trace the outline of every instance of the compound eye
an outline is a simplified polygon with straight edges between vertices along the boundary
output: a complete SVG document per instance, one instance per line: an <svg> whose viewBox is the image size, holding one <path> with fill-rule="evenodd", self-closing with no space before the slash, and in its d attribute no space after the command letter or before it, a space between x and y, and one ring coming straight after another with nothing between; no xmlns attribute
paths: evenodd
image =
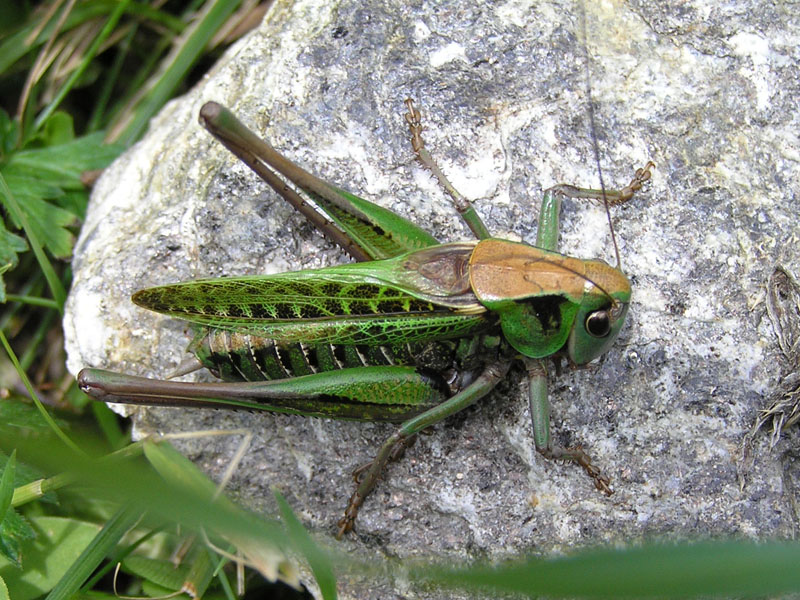
<svg viewBox="0 0 800 600"><path fill-rule="evenodd" d="M590 335L596 338L602 338L607 336L611 330L611 319L607 310L599 310L591 313L587 316L585 323L585 329Z"/></svg>

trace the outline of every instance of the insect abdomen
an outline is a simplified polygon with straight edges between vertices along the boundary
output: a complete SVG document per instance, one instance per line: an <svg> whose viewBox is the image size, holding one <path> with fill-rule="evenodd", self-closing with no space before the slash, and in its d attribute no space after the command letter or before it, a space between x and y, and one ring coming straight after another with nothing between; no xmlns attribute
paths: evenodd
<svg viewBox="0 0 800 600"><path fill-rule="evenodd" d="M466 368L471 369L481 362L480 355L485 351L484 335L449 340L376 346L323 344L277 344L271 339L210 328L189 347L204 366L217 377L230 381L258 381L284 379L340 369L370 366L411 366L442 378L442 386L446 386L447 373Z"/></svg>

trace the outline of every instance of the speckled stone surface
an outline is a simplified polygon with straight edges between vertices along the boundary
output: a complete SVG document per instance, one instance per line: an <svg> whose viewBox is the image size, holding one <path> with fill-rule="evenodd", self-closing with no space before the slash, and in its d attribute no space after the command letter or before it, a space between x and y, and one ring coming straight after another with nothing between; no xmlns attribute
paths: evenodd
<svg viewBox="0 0 800 600"><path fill-rule="evenodd" d="M586 11L592 87L606 185L626 184L635 168L651 158L657 166L650 189L613 213L623 264L635 291L627 324L613 350L589 368L564 373L551 381L554 434L560 443L581 443L613 479L614 496L601 496L577 467L541 460L533 448L524 384L517 370L490 397L425 434L389 472L361 511L357 532L339 544L344 551L399 557L499 558L524 552L559 553L590 545L725 535L792 538L798 525L793 503L798 474L791 457L792 434L772 452L765 437L756 439L754 462L743 489L736 474L742 440L781 374L780 353L764 306L764 286L775 263L800 272L797 224L800 165L797 102L800 92L796 10L755 3L648 2L588 3ZM165 376L181 361L191 336L184 324L137 309L128 297L139 288L198 277L277 272L334 264L347 260L197 125L197 112L205 100L220 101L285 154L319 176L416 220L444 241L469 238L440 188L414 160L403 119L403 100L411 95L424 113L427 144L457 188L473 201L496 236L533 242L542 190L558 182L597 186L587 109L585 60L578 7L571 2L396 2L303 0L276 2L261 27L236 45L191 93L167 105L143 140L105 173L96 189L75 254L75 280L65 319L70 367L96 366L149 376ZM137 432L249 427L257 436L232 484L235 496L259 510L274 511L270 486L280 488L309 529L330 536L351 492L350 470L368 460L393 427L270 415L161 409L136 411ZM572 256L613 258L602 209L566 202L562 216L561 249ZM341 581L342 598L435 597L406 587L399 577L376 582ZM213 438L187 443L183 450L213 474L224 469L237 441Z"/></svg>

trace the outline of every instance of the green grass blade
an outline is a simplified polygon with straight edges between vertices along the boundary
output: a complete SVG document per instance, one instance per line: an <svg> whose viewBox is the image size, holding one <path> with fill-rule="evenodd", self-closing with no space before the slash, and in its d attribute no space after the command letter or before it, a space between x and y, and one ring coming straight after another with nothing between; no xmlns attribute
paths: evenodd
<svg viewBox="0 0 800 600"><path fill-rule="evenodd" d="M235 592L224 570L217 569L216 578L219 583L223 593L226 600L237 600L239 597ZM222 566L222 559L217 563Z"/></svg>
<svg viewBox="0 0 800 600"><path fill-rule="evenodd" d="M272 489L289 535L289 539L296 551L303 555L311 568L313 574L324 600L336 600L337 596L336 585L336 580L330 558L311 537L293 512L287 501L277 489Z"/></svg>
<svg viewBox="0 0 800 600"><path fill-rule="evenodd" d="M187 33L184 43L179 46L174 54L168 57L169 66L137 109L133 118L117 140L127 146L139 138L150 120L172 95L177 87L208 43L238 5L239 1L215 0L208 8L203 16Z"/></svg>
<svg viewBox="0 0 800 600"><path fill-rule="evenodd" d="M25 304L56 310L60 310L58 305L53 299L30 296L13 294L6 294L6 302L18 302Z"/></svg>
<svg viewBox="0 0 800 600"><path fill-rule="evenodd" d="M0 74L4 73L17 61L26 54L34 50L43 44L56 33L54 29L57 20L53 20L41 30L33 41L27 42L33 31L39 27L39 15L34 15L31 24L27 25L6 39L0 46ZM60 31L68 31L93 19L104 16L115 10L120 3L116 0L91 0L77 4L66 18ZM146 4L136 2L127 6L126 12L131 15L143 21L150 21L158 24L177 33L181 32L185 27L185 23L163 11L159 11Z"/></svg>
<svg viewBox="0 0 800 600"><path fill-rule="evenodd" d="M131 46L136 36L139 27L135 24L127 33L122 41L117 45L116 52L113 62L105 77L100 91L95 100L91 115L88 120L86 127L86 132L93 132L99 130L103 127L103 123L107 122L107 115L106 110L121 74L124 63L130 52Z"/></svg>
<svg viewBox="0 0 800 600"><path fill-rule="evenodd" d="M20 364L3 331L0 328L0 343L5 349L20 378L45 421L46 421L54 433L70 448L79 454L83 454L82 450L67 436L55 422L41 402L24 370L21 368Z"/></svg>
<svg viewBox="0 0 800 600"><path fill-rule="evenodd" d="M111 448L118 450L122 448L128 443L130 443L130 436L123 431L118 420L118 416L110 410L107 405L99 402L91 402L90 407L95 419L95 421L100 431Z"/></svg>
<svg viewBox="0 0 800 600"><path fill-rule="evenodd" d="M419 568L415 574L418 579L455 589L479 589L490 595L516 594L528 597L573 598L665 598L732 597L769 597L800 590L800 544L775 542L760 544L738 541L672 545L650 545L620 550L615 548L589 551L570 557L554 559L530 558L520 562L499 566L476 566L461 570Z"/></svg>
<svg viewBox="0 0 800 600"><path fill-rule="evenodd" d="M115 9L109 17L104 26L85 53L79 65L71 74L67 80L61 87L57 95L39 115L34 123L33 131L36 132L47 120L50 116L58 107L69 92L84 73L95 56L102 43L111 35L131 0L121 0L117 5Z"/></svg>
<svg viewBox="0 0 800 600"><path fill-rule="evenodd" d="M161 532L160 528L149 529L144 535L142 535L128 544L127 540L122 544L118 545L114 551L108 556L106 564L96 570L94 573L82 586L84 590L91 590L96 593L95 587L107 574L116 569L117 564L122 562L139 548ZM130 533L138 534L137 530ZM115 595L114 600L120 600Z"/></svg>
<svg viewBox="0 0 800 600"><path fill-rule="evenodd" d="M20 368L26 372L30 369L37 357L41 346L44 342L48 333L52 329L53 320L57 313L53 311L46 311L36 325L35 329L26 345L25 350L19 358Z"/></svg>
<svg viewBox="0 0 800 600"><path fill-rule="evenodd" d="M146 438L142 444L143 452L148 461L153 467L165 480L194 491L199 497L213 500L217 494L217 487L194 463L178 452L169 442L157 442L150 438Z"/></svg>

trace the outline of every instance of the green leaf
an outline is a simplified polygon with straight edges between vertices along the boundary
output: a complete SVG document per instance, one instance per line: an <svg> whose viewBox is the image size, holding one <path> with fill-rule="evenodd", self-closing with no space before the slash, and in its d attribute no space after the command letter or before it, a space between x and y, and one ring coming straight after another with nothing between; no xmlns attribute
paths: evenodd
<svg viewBox="0 0 800 600"><path fill-rule="evenodd" d="M217 566L221 564L221 559L212 560L212 555L208 548L195 543L196 549L191 559L191 566L182 587L188 594L194 598L200 598L205 597L205 593L214 575Z"/></svg>
<svg viewBox="0 0 800 600"><path fill-rule="evenodd" d="M22 220L27 221L28 235L35 239L55 257L65 258L70 256L75 237L67 228L84 216L88 196L80 178L84 171L104 168L122 151L120 146L103 144L102 132L98 132L79 138L74 137L72 118L64 113L55 113L46 120L42 128L23 150L13 150L17 135L16 124L0 111L0 145L2 165L0 171L8 186L8 190L0 190L0 200L11 217L11 224L18 229L23 227ZM14 236L0 223L0 274L15 267L18 261L16 254L25 250L19 237ZM5 289L0 278L0 302L5 300ZM44 258L38 248L34 248L41 263Z"/></svg>
<svg viewBox="0 0 800 600"><path fill-rule="evenodd" d="M25 212L29 225L38 239L43 242L52 255L58 258L67 258L71 253L74 237L66 227L75 224L77 220L75 215L47 201L47 196L38 195L36 190L61 193L60 189L47 186L42 180L34 183L32 179L9 173L11 181L8 182L11 187L13 181L17 185L12 190L19 203L21 210ZM21 228L22 224L12 217L12 222L16 228Z"/></svg>
<svg viewBox="0 0 800 600"><path fill-rule="evenodd" d="M193 491L201 498L212 498L216 495L217 487L197 466L180 453L169 442L156 442L150 438L144 440L143 449L144 455L157 472L167 481ZM224 497L217 500L224 501Z"/></svg>
<svg viewBox="0 0 800 600"><path fill-rule="evenodd" d="M8 590L8 589L2 577L0 577L0 600L10 600L10 596Z"/></svg>
<svg viewBox="0 0 800 600"><path fill-rule="evenodd" d="M5 286L2 277L3 273L15 268L18 263L18 254L27 250L28 246L24 238L17 236L6 229L4 222L0 219L0 303L5 302L6 298Z"/></svg>
<svg viewBox="0 0 800 600"><path fill-rule="evenodd" d="M54 197L52 201L60 207L66 210L71 214L77 216L81 221L85 220L86 211L89 196L86 190L65 190L61 195Z"/></svg>
<svg viewBox="0 0 800 600"><path fill-rule="evenodd" d="M40 148L27 149L14 153L1 172L38 238L53 255L60 258L69 257L74 237L65 227L73 224L77 217L83 217L87 195L79 178L84 171L105 168L119 153L120 147L103 145L101 132L73 140L71 119L60 119L56 113L48 121L49 128L37 141L53 142L53 145ZM14 224L18 229L22 225L14 219ZM54 204L52 200L57 200L59 205ZM67 192L72 194L65 199Z"/></svg>
<svg viewBox="0 0 800 600"><path fill-rule="evenodd" d="M161 586L147 579L143 579L141 589L143 596L151 598L163 598L172 597L175 593L174 589ZM185 597L182 593L179 597Z"/></svg>
<svg viewBox="0 0 800 600"><path fill-rule="evenodd" d="M41 148L24 149L13 154L8 164L17 167L20 173L25 173L32 177L37 177L65 189L82 189L83 185L80 180L80 176L83 171L105 168L123 149L117 145L103 145L103 132L97 132L62 143Z"/></svg>
<svg viewBox="0 0 800 600"><path fill-rule="evenodd" d="M62 111L57 111L48 118L39 134L44 146L55 146L68 143L75 138L72 116Z"/></svg>
<svg viewBox="0 0 800 600"><path fill-rule="evenodd" d="M72 116L62 111L57 111L50 115L42 125L40 129L32 133L28 139L24 141L24 149L39 149L52 146L67 144L75 139L73 120Z"/></svg>
<svg viewBox="0 0 800 600"><path fill-rule="evenodd" d="M16 566L21 567L20 545L22 541L32 539L35 535L30 526L10 507L14 490L14 483L16 475L16 450L11 455L7 460L0 481L0 555L4 556Z"/></svg>
<svg viewBox="0 0 800 600"><path fill-rule="evenodd" d="M15 449L7 460L0 479L0 523L4 520L6 513L10 507L13 494L16 468L16 451Z"/></svg>
<svg viewBox="0 0 800 600"><path fill-rule="evenodd" d="M170 561L145 557L136 555L130 555L123 560L123 569L128 572L154 583L172 592L181 589L190 569L185 565L175 566Z"/></svg>
<svg viewBox="0 0 800 600"><path fill-rule="evenodd" d="M26 251L29 248L25 239L10 232L6 229L4 223L0 228L0 268L5 268L9 265L15 266L17 263L17 253Z"/></svg>
<svg viewBox="0 0 800 600"><path fill-rule="evenodd" d="M24 556L25 570L16 569L10 562L0 558L0 577L5 580L11 597L15 600L30 600L49 592L67 571L75 559L89 544L101 528L95 524L67 518L47 516L38 516L30 520L40 534L35 541L27 541L21 544L21 551Z"/></svg>
<svg viewBox="0 0 800 600"><path fill-rule="evenodd" d="M277 489L273 489L273 493L276 499L282 517L286 525L289 540L296 551L303 555L309 564L324 600L337 600L336 581L330 557L313 539L299 520L284 497Z"/></svg>
<svg viewBox="0 0 800 600"><path fill-rule="evenodd" d="M7 183L16 197L21 200L31 197L37 198L54 199L58 198L65 193L58 185L52 184L36 174L26 169L13 165L9 165L2 171Z"/></svg>
<svg viewBox="0 0 800 600"><path fill-rule="evenodd" d="M45 432L49 430L49 426L35 406L12 399L1 399L0 404L0 437L7 439L14 439L18 436L28 436L32 434ZM57 423L63 427L67 424L58 418ZM21 465L18 469L18 473L22 469ZM0 460L0 466L5 462Z"/></svg>
<svg viewBox="0 0 800 600"><path fill-rule="evenodd" d="M63 312L63 306L66 299L66 292L60 279L56 274L34 230L30 225L24 211L20 206L13 193L7 184L2 172L0 172L0 199L8 212L12 215L15 222L21 223L40 268L45 278L59 312ZM5 347L23 381L29 387L29 383L23 371L16 363L16 358L0 328L0 341ZM36 395L30 385L30 393L36 402Z"/></svg>
<svg viewBox="0 0 800 600"><path fill-rule="evenodd" d="M17 568L22 568L23 552L23 544L35 538L36 534L26 520L22 517L13 509L9 509L5 514L4 520L0 523L0 565L2 565L3 557L8 560L10 564ZM0 576L3 576L2 568L0 568Z"/></svg>
<svg viewBox="0 0 800 600"><path fill-rule="evenodd" d="M45 476L41 471L23 462L16 462L12 491L16 493L17 489L30 483L38 480L42 480ZM50 503L57 503L57 497L55 493L51 491L45 491L38 496L38 499ZM0 450L0 469L5 470L10 457ZM31 408L32 412L38 417L42 430L46 430L47 426L41 418L35 408ZM6 413L0 410L0 421L4 420ZM19 404L25 406L22 402L5 402L2 404ZM3 435L1 428L0 435Z"/></svg>
<svg viewBox="0 0 800 600"><path fill-rule="evenodd" d="M213 576L215 569L209 552L200 542L198 538L194 540L192 553L178 565L169 560L152 558L131 554L124 558L122 562L122 570L137 576L142 579L143 590L149 588L148 595L153 595L157 591L157 595L164 596L183 590L192 598L202 598Z"/></svg>

